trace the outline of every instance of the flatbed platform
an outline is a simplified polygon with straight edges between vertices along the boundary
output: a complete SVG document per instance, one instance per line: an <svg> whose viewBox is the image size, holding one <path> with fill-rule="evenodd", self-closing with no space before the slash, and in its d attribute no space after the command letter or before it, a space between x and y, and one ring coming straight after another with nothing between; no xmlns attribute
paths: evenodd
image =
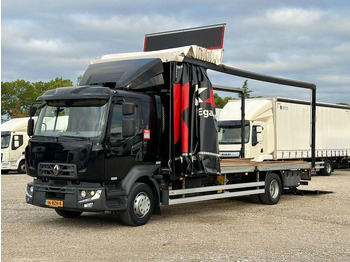
<svg viewBox="0 0 350 262"><path fill-rule="evenodd" d="M248 158L243 159L223 159L220 161L221 171L222 174L247 172L262 171L286 170L310 169L311 169L311 163L304 161L297 160L291 161L266 161L262 162L254 161Z"/></svg>

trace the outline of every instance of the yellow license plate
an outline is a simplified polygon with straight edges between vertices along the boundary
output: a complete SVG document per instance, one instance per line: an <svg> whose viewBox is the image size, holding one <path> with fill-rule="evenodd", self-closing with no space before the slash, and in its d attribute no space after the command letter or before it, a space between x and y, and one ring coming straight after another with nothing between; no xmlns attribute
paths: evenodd
<svg viewBox="0 0 350 262"><path fill-rule="evenodd" d="M45 204L45 205L53 207L63 207L63 201L57 200L52 200L46 199Z"/></svg>

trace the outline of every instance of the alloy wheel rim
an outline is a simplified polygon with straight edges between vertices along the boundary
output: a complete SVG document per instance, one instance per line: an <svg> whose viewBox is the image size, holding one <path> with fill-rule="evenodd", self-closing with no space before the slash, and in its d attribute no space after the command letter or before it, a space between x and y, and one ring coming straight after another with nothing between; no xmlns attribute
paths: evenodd
<svg viewBox="0 0 350 262"><path fill-rule="evenodd" d="M279 192L279 185L277 181L276 180L272 180L270 184L270 194L272 198L276 198L278 196Z"/></svg>
<svg viewBox="0 0 350 262"><path fill-rule="evenodd" d="M134 200L134 204L133 207L135 215L139 218L141 218L145 216L149 213L151 207L151 203L150 199L146 193L145 192L141 192L139 193L138 193Z"/></svg>

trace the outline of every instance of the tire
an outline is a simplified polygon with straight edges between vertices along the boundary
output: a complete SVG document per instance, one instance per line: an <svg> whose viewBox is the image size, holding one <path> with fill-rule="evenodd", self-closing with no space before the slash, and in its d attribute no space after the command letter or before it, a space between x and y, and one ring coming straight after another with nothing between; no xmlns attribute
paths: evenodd
<svg viewBox="0 0 350 262"><path fill-rule="evenodd" d="M21 161L20 161L17 171L17 173L21 174L25 174L26 172L25 161L23 160Z"/></svg>
<svg viewBox="0 0 350 262"><path fill-rule="evenodd" d="M324 168L320 170L320 174L324 176L330 176L332 172L332 164L330 160L326 159L324 162Z"/></svg>
<svg viewBox="0 0 350 262"><path fill-rule="evenodd" d="M280 177L277 174L273 173L267 173L265 180L265 193L259 195L260 200L263 204L272 205L276 204L279 202L282 192L282 185Z"/></svg>
<svg viewBox="0 0 350 262"><path fill-rule="evenodd" d="M65 218L76 218L80 216L83 212L75 211L70 211L59 209L55 209L56 213L61 216Z"/></svg>
<svg viewBox="0 0 350 262"><path fill-rule="evenodd" d="M253 203L257 204L261 204L261 201L259 195L255 194L256 195L251 195L250 198Z"/></svg>
<svg viewBox="0 0 350 262"><path fill-rule="evenodd" d="M146 224L149 220L152 215L154 206L153 195L151 188L147 184L141 183L135 183L131 188L127 203L127 209L121 212L120 219L126 224L132 226L138 226Z"/></svg>

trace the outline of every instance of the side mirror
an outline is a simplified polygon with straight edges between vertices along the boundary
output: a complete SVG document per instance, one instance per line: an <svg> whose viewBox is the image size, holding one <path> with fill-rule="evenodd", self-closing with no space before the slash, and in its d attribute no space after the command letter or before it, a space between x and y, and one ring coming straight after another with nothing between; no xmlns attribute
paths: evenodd
<svg viewBox="0 0 350 262"><path fill-rule="evenodd" d="M122 105L122 114L125 115L133 115L135 113L135 109L136 107L134 103L124 102Z"/></svg>
<svg viewBox="0 0 350 262"><path fill-rule="evenodd" d="M135 120L133 119L123 118L122 123L122 136L126 138L129 137L131 137L135 135Z"/></svg>
<svg viewBox="0 0 350 262"><path fill-rule="evenodd" d="M35 116L37 110L37 106L33 105L31 105L29 111L29 116L31 117Z"/></svg>
<svg viewBox="0 0 350 262"><path fill-rule="evenodd" d="M30 118L28 121L27 129L27 133L30 138L34 133L34 119Z"/></svg>

